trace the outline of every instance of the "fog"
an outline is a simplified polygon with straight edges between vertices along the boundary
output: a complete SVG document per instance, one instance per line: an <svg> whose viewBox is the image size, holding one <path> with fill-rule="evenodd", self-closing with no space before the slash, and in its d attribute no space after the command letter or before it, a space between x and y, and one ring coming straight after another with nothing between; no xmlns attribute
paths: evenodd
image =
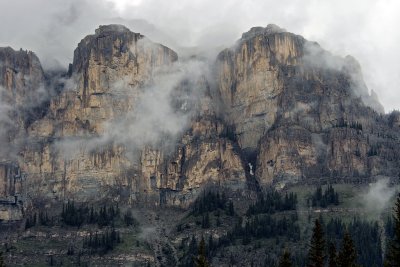
<svg viewBox="0 0 400 267"><path fill-rule="evenodd" d="M384 210L390 208L392 204L393 198L396 192L396 188L389 186L389 179L380 179L376 183L370 184L367 192L361 195L361 202L363 207L366 208L369 213L376 216L381 214Z"/></svg>
<svg viewBox="0 0 400 267"><path fill-rule="evenodd" d="M124 98L128 98L129 106L134 107L122 114L104 122L102 133L98 136L65 138L55 143L55 147L66 159L74 159L78 153L93 151L99 148L106 148L110 145L115 145L123 147L126 156L131 160L137 160L138 152L147 146L156 147L166 153L173 152L177 141L188 127L191 117L197 114L200 99L205 93L205 85L201 83L202 79L207 73L207 63L194 59L183 62L179 61L167 67L155 68L151 82L145 85L140 89L141 93L138 97L128 97L132 89L128 84L129 76L111 85L110 90L114 96L121 94ZM146 42L146 46L153 45Z"/></svg>
<svg viewBox="0 0 400 267"><path fill-rule="evenodd" d="M59 68L66 68L68 63L72 62L73 52L78 42L86 35L92 33L99 24L118 23L125 24L133 31L142 33L154 41L160 42L179 51L183 47L193 47L214 56L223 47L232 46L242 33L254 26L265 26L270 23L274 23L292 32L302 35L309 40L317 41L324 48L339 56L352 55L359 61L363 69L365 79L368 87L376 91L386 111L400 108L400 96L397 92L400 82L399 49L400 33L397 29L400 19L397 13L400 8L400 2L393 0L358 0L348 1L284 0L280 1L264 0L242 1L237 0L225 1L196 0L190 1L174 0L168 1L152 0L56 0L18 0L0 2L0 46L11 46L16 49L22 48L31 50L37 53L46 69Z"/></svg>

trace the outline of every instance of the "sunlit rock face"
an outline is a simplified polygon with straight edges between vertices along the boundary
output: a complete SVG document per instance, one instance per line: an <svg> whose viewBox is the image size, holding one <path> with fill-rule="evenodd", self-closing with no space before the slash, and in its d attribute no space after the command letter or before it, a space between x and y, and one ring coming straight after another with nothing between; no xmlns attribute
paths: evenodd
<svg viewBox="0 0 400 267"><path fill-rule="evenodd" d="M221 186L243 194L247 189L255 190L272 185L283 186L289 183L313 182L322 178L330 181L343 180L354 182L368 181L379 175L396 176L399 165L399 114L382 115L382 108L373 92L370 94L363 81L360 65L351 57L341 58L324 51L319 45L273 25L251 28L233 47L223 50L211 64L195 58L179 59L174 51L120 25L105 25L81 40L74 52L74 59L67 72L57 76L43 71L38 58L31 52L15 51L10 48L0 48L1 124L0 135L1 139L0 188L1 197L25 196L30 199L92 201L107 199L137 204L186 206L207 186Z"/></svg>
<svg viewBox="0 0 400 267"><path fill-rule="evenodd" d="M290 33L272 24L264 28L253 28L238 41L235 46L220 53L217 60L219 92L226 111L225 116L226 122L233 126L240 147L249 157L256 158L256 176L261 185L295 183L302 181L310 181L323 177L328 178L358 180L366 179L379 173L387 175L395 174L398 163L398 154L393 147L398 145L398 134L388 129L385 117L381 115L383 108L376 99L376 94L370 95L363 81L360 67L353 57L338 58L320 48L318 44L307 41L303 37ZM380 133L386 131L394 138L383 137ZM370 153L378 146L380 153Z"/></svg>

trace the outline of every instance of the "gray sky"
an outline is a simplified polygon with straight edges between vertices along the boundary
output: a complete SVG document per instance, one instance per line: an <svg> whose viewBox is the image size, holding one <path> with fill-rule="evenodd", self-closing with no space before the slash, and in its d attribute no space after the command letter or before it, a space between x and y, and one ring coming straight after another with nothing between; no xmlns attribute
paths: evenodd
<svg viewBox="0 0 400 267"><path fill-rule="evenodd" d="M326 49L338 55L344 56L351 53L361 64L368 87L376 91L386 110L400 109L400 48L400 32L397 28L400 23L400 1L396 0L258 0L190 0L16 0L12 1L0 0L0 46L11 46L15 49L21 48L36 51L46 69L61 66L65 68L72 61L73 51L80 40L86 35L94 32L98 25L113 22L125 23L132 30L146 35L155 41L161 42L176 49L180 46L198 46L215 49L233 45L243 32L254 26L265 26L270 23L274 23L292 32L302 35L307 39L317 41Z"/></svg>

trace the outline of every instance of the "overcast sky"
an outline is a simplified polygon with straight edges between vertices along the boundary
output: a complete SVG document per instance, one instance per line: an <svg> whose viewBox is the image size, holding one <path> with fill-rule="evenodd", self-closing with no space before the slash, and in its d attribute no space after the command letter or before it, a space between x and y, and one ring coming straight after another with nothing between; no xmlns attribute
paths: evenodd
<svg viewBox="0 0 400 267"><path fill-rule="evenodd" d="M400 109L400 29L400 1L396 0L271 0L234 0L230 1L216 0L37 0L0 0L0 46L11 46L15 49L21 48L31 50L37 53L45 68L62 67L66 68L68 63L72 61L73 51L80 40L86 35L94 32L98 25L116 22L127 24L132 31L140 32L154 40L176 48L180 46L198 46L210 48L221 48L232 45L246 31L253 26L265 26L270 23L274 23L292 32L302 35L307 39L319 42L324 48L338 55L344 56L351 53L361 64L368 87L376 91L386 110Z"/></svg>

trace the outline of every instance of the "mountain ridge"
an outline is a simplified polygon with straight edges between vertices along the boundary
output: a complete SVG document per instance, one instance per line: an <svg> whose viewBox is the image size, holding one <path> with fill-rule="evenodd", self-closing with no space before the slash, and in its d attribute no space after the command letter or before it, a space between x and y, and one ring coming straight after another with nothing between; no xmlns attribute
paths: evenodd
<svg viewBox="0 0 400 267"><path fill-rule="evenodd" d="M215 63L210 66L194 58L181 63L176 52L162 45L153 43L142 35L120 25L101 26L92 34L82 39L74 52L74 58L68 72L58 84L65 89L51 96L45 109L40 105L33 106L45 110L45 115L29 117L26 113L11 118L18 120L28 119L33 121L13 129L16 142L9 140L10 132L3 134L6 144L17 143L12 149L18 153L17 160L12 159L26 178L17 180L15 174L6 171L8 165L4 163L4 173L0 178L2 182L1 197L17 195L28 202L35 198L48 199L50 203L72 199L83 201L111 199L128 203L146 203L186 207L209 184L223 186L243 195L271 186L284 187L291 184L341 180L353 182L370 182L383 175L395 180L399 163L399 133L393 122L399 121L397 114L384 115L374 93L370 95L363 80L360 66L352 57L340 58L333 56L314 43L271 24L264 28L254 26L235 45L220 52ZM11 91L22 92L26 87L15 75L12 79L17 83L6 82L8 70L0 64L0 84ZM24 71L34 76L35 90L45 85L44 73L25 66ZM18 193L5 184L18 183ZM10 57L0 49L0 59ZM366 106L365 102L379 111Z"/></svg>

